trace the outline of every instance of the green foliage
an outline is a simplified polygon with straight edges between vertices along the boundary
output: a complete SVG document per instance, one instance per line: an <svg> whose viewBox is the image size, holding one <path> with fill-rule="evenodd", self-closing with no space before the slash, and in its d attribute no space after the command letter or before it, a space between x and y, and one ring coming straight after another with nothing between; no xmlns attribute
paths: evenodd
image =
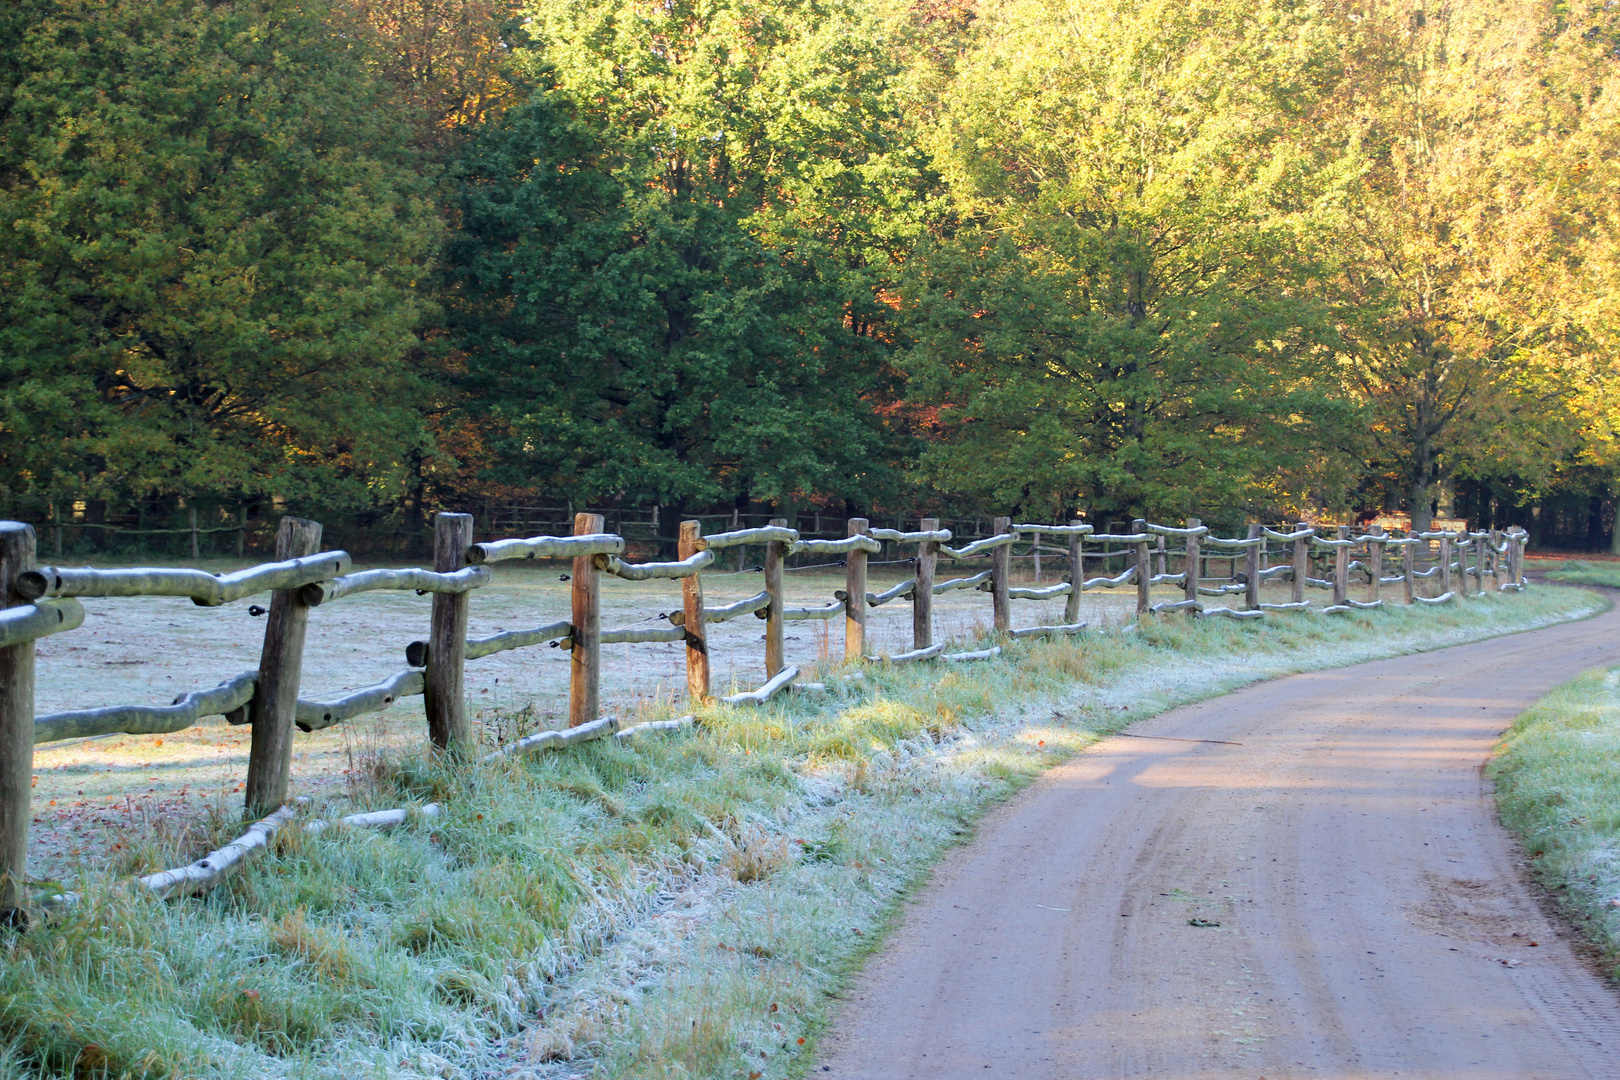
<svg viewBox="0 0 1620 1080"><path fill-rule="evenodd" d="M534 8L523 63L536 67L534 96L476 142L465 158L464 229L454 256L461 286L459 320L474 408L493 426L511 470L584 498L612 491L664 502L745 497L789 503L816 491L868 498L893 487L885 472L891 440L871 405L892 396L883 308L876 300L896 248L917 225L907 197L919 183L919 156L902 138L889 84L896 70L871 19L854 5L709 3L629 4L576 0Z"/></svg>
<svg viewBox="0 0 1620 1080"><path fill-rule="evenodd" d="M928 409L937 439L923 452L922 473L931 485L1054 516L1074 509L1172 516L1275 499L1274 477L1280 469L1304 475L1347 418L1334 402L1333 321L1313 293L1321 213L1350 175L1346 164L1301 139L1335 59L1320 11L1213 3L1097 2L1072 6L1017 0L986 8L928 135L962 224L946 232L908 277L907 308L918 343L906 359L912 399Z"/></svg>
<svg viewBox="0 0 1620 1080"><path fill-rule="evenodd" d="M1611 332L1612 316L1596 314L1620 236L1613 220L1616 176L1612 150L1620 124L1620 69L1608 43L1620 32L1620 12L1592 7L1574 27L1550 4L1529 0L1507 4L1466 2L1415 14L1410 3L1368 4L1343 38L1344 71L1333 92L1338 107L1322 118L1326 138L1357 144L1367 167L1348 193L1335 243L1339 271L1327 291L1345 316L1350 391L1367 404L1371 415L1361 452L1392 475L1420 530L1427 526L1435 487L1460 474L1543 480L1590 426L1589 441L1601 442L1612 364L1593 337Z"/></svg>
<svg viewBox="0 0 1620 1080"><path fill-rule="evenodd" d="M312 490L342 502L333 481L348 481L352 501L398 492L402 452L424 442L419 416L425 388L410 364L427 307L417 285L438 244L440 225L430 191L359 51L326 31L321 5L269 0L214 5L183 0L58 0L9 7L0 79L0 375L7 389L0 407L0 465L20 488L98 494L303 494Z"/></svg>
<svg viewBox="0 0 1620 1080"><path fill-rule="evenodd" d="M1396 3L1119 0L890 3L885 0L535 0L18 0L0 10L0 496L248 502L276 494L301 506L418 508L504 494L665 504L678 514L724 503L1062 515L1239 518L1380 502L1425 514L1437 487L1461 479L1519 499L1551 484L1609 499L1617 467L1620 232L1620 8L1466 0L1422 14Z"/></svg>

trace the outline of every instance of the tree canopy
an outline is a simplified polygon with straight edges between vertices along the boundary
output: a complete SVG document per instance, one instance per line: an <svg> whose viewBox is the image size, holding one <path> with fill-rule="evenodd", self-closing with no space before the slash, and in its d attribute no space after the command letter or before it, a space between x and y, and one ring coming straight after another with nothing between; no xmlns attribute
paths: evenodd
<svg viewBox="0 0 1620 1080"><path fill-rule="evenodd" d="M434 303L422 285L444 229L427 182L361 53L328 30L319 5L271 0L204 5L174 0L60 0L11 9L0 103L0 359L7 390L0 415L0 460L16 483L83 494L310 495L338 502L399 492L399 460L423 438L416 402L421 380L408 363Z"/></svg>
<svg viewBox="0 0 1620 1080"><path fill-rule="evenodd" d="M1312 463L1351 413L1336 397L1334 322L1314 286L1321 278L1322 207L1336 199L1350 170L1340 154L1301 137L1322 102L1318 87L1335 57L1314 15L1219 2L1067 3L1013 0L985 9L942 103L928 144L952 194L956 219L911 268L905 294L917 341L904 358L913 399L929 406L932 432L919 466L927 481L1055 516L1083 506L1107 512L1191 514L1206 506L1242 511L1321 477Z"/></svg>
<svg viewBox="0 0 1620 1080"><path fill-rule="evenodd" d="M1620 494L1615 350L1620 344L1620 9L1597 2L1234 0L633 0L26 0L0 8L0 495L408 509L485 499L795 510L1258 517L1407 508L1419 523L1448 499L1492 520L1561 498L1580 501L1603 536Z"/></svg>
<svg viewBox="0 0 1620 1080"><path fill-rule="evenodd" d="M583 499L614 491L634 500L673 503L750 499L790 503L830 490L865 499L893 491L891 433L871 405L894 396L884 307L877 302L898 246L916 231L920 153L903 138L891 87L894 65L871 18L852 6L782 3L765 12L747 3L630 4L575 0L546 6L529 24L531 77L541 89L470 147L463 168L463 227L453 258L470 408L498 427L507 467L547 477L556 489Z"/></svg>

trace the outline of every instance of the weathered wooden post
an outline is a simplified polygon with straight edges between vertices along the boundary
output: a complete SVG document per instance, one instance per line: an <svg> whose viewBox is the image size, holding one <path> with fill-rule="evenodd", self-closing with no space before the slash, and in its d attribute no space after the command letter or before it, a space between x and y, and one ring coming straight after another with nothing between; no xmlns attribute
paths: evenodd
<svg viewBox="0 0 1620 1080"><path fill-rule="evenodd" d="M1131 523L1131 533L1143 537L1135 545L1135 559L1137 571L1137 593L1136 612L1139 619L1149 613L1151 605L1151 583L1153 575L1153 565L1152 550L1147 539L1145 519L1134 519Z"/></svg>
<svg viewBox="0 0 1620 1080"><path fill-rule="evenodd" d="M292 741L309 609L302 599L300 588L273 590L267 615L255 694L250 704L251 739L245 786L245 807L250 816L260 816L276 811L288 798ZM280 519L275 553L278 562L318 553L323 529L320 523L290 516Z"/></svg>
<svg viewBox="0 0 1620 1080"><path fill-rule="evenodd" d="M1384 550L1384 528L1376 523L1369 526L1369 537L1373 538L1368 541L1369 558L1371 565L1371 579L1368 597L1369 602L1376 603L1381 600L1381 592Z"/></svg>
<svg viewBox="0 0 1620 1080"><path fill-rule="evenodd" d="M1260 549L1264 541L1260 544L1250 543L1245 550L1245 607L1249 610L1259 610L1261 564ZM1263 526L1259 523L1250 523L1247 530L1246 538L1252 541L1263 538Z"/></svg>
<svg viewBox="0 0 1620 1080"><path fill-rule="evenodd" d="M926 540L919 543L915 571L915 584L912 596L913 604L913 649L921 649L931 647L933 643L932 626L932 596L939 543L935 541ZM923 518L919 524L920 531L929 532L939 530L939 520L935 518Z"/></svg>
<svg viewBox="0 0 1620 1080"><path fill-rule="evenodd" d="M1448 592L1452 591L1452 543L1450 534L1446 533L1439 538L1440 577L1440 594L1443 595Z"/></svg>
<svg viewBox="0 0 1620 1080"><path fill-rule="evenodd" d="M1403 558L1403 579L1405 603L1411 606L1415 601L1415 573L1416 543L1407 543L1402 546ZM1409 531L1407 539L1412 539Z"/></svg>
<svg viewBox="0 0 1620 1080"><path fill-rule="evenodd" d="M1034 583L1038 585L1041 581L1041 562L1040 541L1041 533L1035 532L1032 538L1032 554Z"/></svg>
<svg viewBox="0 0 1620 1080"><path fill-rule="evenodd" d="M21 889L26 878L34 738L35 643L31 640L0 649L0 876L0 925L15 927L27 924ZM18 522L0 522L0 609L28 604L15 590L17 575L35 568L36 538L32 527Z"/></svg>
<svg viewBox="0 0 1620 1080"><path fill-rule="evenodd" d="M432 599L428 660L425 676L424 701L430 744L436 750L463 754L471 751L471 730L467 714L464 681L465 646L469 617L469 595L465 593L434 593ZM474 541L474 519L468 514L440 512L435 517L434 570L441 573L457 572L467 565L467 552Z"/></svg>
<svg viewBox="0 0 1620 1080"><path fill-rule="evenodd" d="M846 555L846 581L845 662L863 660L865 656L865 633L867 618L867 551L854 549ZM847 523L847 536L868 535L870 522L864 518L850 518Z"/></svg>
<svg viewBox="0 0 1620 1080"><path fill-rule="evenodd" d="M1158 575L1168 575L1168 555L1166 538L1163 534L1159 534L1156 539Z"/></svg>
<svg viewBox="0 0 1620 1080"><path fill-rule="evenodd" d="M1073 625L1079 621L1081 594L1082 587L1085 579L1083 561L1082 534L1076 532L1069 535L1068 555L1069 575L1071 589L1066 598L1064 620L1066 624ZM1072 519L1068 525L1077 528L1085 523L1080 519Z"/></svg>
<svg viewBox="0 0 1620 1080"><path fill-rule="evenodd" d="M599 719L600 637L600 573L593 555L574 557L571 578L571 624L569 726L574 727ZM582 512L574 514L574 535L585 535L603 532L605 521L603 515ZM685 524L681 534L684 541Z"/></svg>
<svg viewBox="0 0 1620 1080"><path fill-rule="evenodd" d="M1347 598L1348 586L1348 568L1350 560L1350 547L1346 543L1334 547L1333 604L1337 606L1343 606ZM1336 531L1336 538L1342 541L1349 539L1351 528L1346 525L1339 525Z"/></svg>
<svg viewBox="0 0 1620 1080"><path fill-rule="evenodd" d="M1299 603L1305 600L1304 592L1309 569L1309 537L1297 537L1293 542L1291 602ZM1294 532L1300 532L1310 528L1307 522L1296 522Z"/></svg>
<svg viewBox="0 0 1620 1080"><path fill-rule="evenodd" d="M1196 604L1198 597L1198 585L1202 572L1199 538L1192 530L1197 530L1201 525L1200 518L1188 518L1185 523L1185 527L1190 530L1185 539L1186 547L1185 562L1184 599ZM1187 610L1190 617L1196 613L1196 607L1191 607Z"/></svg>
<svg viewBox="0 0 1620 1080"><path fill-rule="evenodd" d="M999 633L1005 633L1010 627L1009 581L1011 544L1003 544L993 548L991 554L993 617L993 627ZM992 534L998 536L1011 531L1011 517L996 517L992 523Z"/></svg>
<svg viewBox="0 0 1620 1080"><path fill-rule="evenodd" d="M785 665L783 637L783 562L787 548L786 542L772 540L767 542L764 563L764 584L771 601L765 611L765 664L767 680L775 676ZM786 518L772 518L769 525L785 527L788 523Z"/></svg>
<svg viewBox="0 0 1620 1080"><path fill-rule="evenodd" d="M702 704L710 698L711 672L706 640L706 626L704 616L704 597L700 573L681 578L683 602L687 674L689 698L693 705ZM688 520L681 523L679 532L678 557L683 560L698 554L701 549L702 524L700 520ZM737 520L735 511L732 519Z"/></svg>

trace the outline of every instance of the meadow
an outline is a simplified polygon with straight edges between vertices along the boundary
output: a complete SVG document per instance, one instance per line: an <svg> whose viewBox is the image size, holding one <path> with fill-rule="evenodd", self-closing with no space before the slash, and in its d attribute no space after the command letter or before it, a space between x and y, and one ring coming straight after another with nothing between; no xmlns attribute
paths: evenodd
<svg viewBox="0 0 1620 1080"><path fill-rule="evenodd" d="M79 849L109 853L73 866L85 902L9 940L0 968L0 1076L448 1076L781 1077L803 1072L841 980L879 940L902 900L945 850L971 836L977 816L1058 762L1140 718L1259 679L1472 640L1593 613L1606 602L1578 589L1539 588L1429 608L1395 607L1340 616L1282 614L1251 625L1170 617L1141 624L1098 615L1096 629L1070 639L1016 643L982 664L817 669L829 692L781 698L762 708L705 707L692 730L602 741L525 761L451 766L424 757L420 740L345 735L341 774L312 809L442 804L444 812L385 834L339 828L314 836L288 829L271 854L202 899L163 903L127 888L127 873L184 862L238 831L239 809L220 785L196 813L86 826ZM544 724L543 706L504 698L484 711L480 737L491 745L517 727ZM635 704L638 717L672 716L680 703L650 695ZM41 768L41 786L74 774Z"/></svg>

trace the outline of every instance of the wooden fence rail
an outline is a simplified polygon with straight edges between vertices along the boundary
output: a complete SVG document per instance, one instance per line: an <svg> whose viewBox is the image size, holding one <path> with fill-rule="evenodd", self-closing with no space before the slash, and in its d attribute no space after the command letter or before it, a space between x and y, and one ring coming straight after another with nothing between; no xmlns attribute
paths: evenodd
<svg viewBox="0 0 1620 1080"><path fill-rule="evenodd" d="M35 533L27 524L0 523L0 922L22 920L34 746L62 739L175 732L214 714L253 727L244 803L262 821L235 845L189 867L152 876L149 886L162 895L181 895L207 886L258 849L291 814L288 802L293 732L318 730L423 694L430 747L444 755L467 756L473 749L464 688L464 663L510 649L552 645L570 653L569 731L530 735L493 756L511 756L626 732L599 712L600 645L615 642L685 642L688 695L693 702L711 701L708 628L751 614L765 623L763 684L719 701L759 705L794 686L800 670L783 662L782 632L785 622L843 617L845 661L895 663L989 659L1001 646L950 654L934 639L933 596L964 589L990 592L994 631L1007 641L1081 632L1079 599L1085 591L1135 586L1137 617L1166 612L1253 620L1274 612L1317 611L1327 614L1379 607L1385 584L1402 584L1407 603L1442 603L1473 592L1522 589L1524 530L1459 533L1324 535L1304 523L1283 531L1255 524L1244 538L1218 538L1195 519L1176 527L1135 520L1129 533L1099 534L1083 522L1043 524L994 519L991 535L953 548L951 531L926 518L915 531L870 528L866 519L850 518L845 539L806 539L783 522L703 536L700 521L682 522L677 561L636 563L624 560L625 537L605 532L600 514L576 514L573 535L475 541L472 516L445 512L436 518L434 568L351 572L347 553L320 550L321 524L291 517L281 520L274 562L222 576L196 570L35 568ZM207 607L271 593L259 667L161 705L118 706L34 715L34 642L42 636L75 630L85 619L78 597L180 596ZM409 590L432 596L427 637L404 648L405 668L379 683L326 700L298 697L309 610L374 590ZM471 594L492 582L492 562L537 558L572 559L570 617L530 629L468 637ZM667 613L668 627L601 628L600 588L603 574L630 580L679 580L682 609ZM721 607L705 605L702 578L721 550L746 545L764 548L764 589ZM785 605L782 569L792 553L842 557L846 584L827 605ZM911 650L873 656L866 642L867 610L903 599L913 605ZM1038 571L1042 536L1063 537L1068 548L1043 550L1068 564L1064 581L1030 587L1010 584L1014 545L1029 543ZM914 547L914 577L877 593L867 591L867 561L887 544ZM1065 599L1063 623L1014 627L1011 601ZM1291 583L1289 603L1262 603L1259 585L1279 578ZM1153 584L1180 585L1182 600L1150 604ZM404 820L403 812L354 816L351 823L387 826ZM939 559L970 564L968 574L937 581ZM1385 550L1401 549L1401 574L1383 576ZM1331 603L1319 607L1304 596L1308 586L1331 591ZM1086 578L1086 559L1120 569ZM1420 584L1436 575L1440 593L1426 597ZM675 720L642 726L650 730L682 726ZM1359 582L1368 590L1364 600L1348 595Z"/></svg>

